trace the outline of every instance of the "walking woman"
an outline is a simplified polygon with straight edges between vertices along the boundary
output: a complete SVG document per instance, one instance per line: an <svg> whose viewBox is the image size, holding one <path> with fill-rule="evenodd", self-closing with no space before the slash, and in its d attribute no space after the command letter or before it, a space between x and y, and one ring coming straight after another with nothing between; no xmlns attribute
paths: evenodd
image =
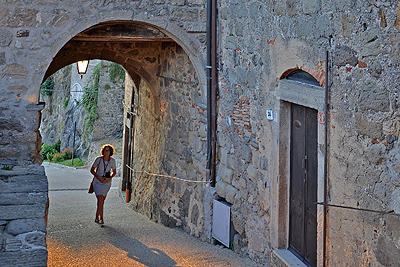
<svg viewBox="0 0 400 267"><path fill-rule="evenodd" d="M95 222L100 224L104 224L103 214L104 206L104 202L106 198L108 191L110 190L112 178L116 175L116 161L112 156L114 153L114 147L109 144L104 144L101 149L100 152L102 156L97 157L94 161L91 167L90 171L94 176L94 181L93 186L94 190L97 200L97 208Z"/></svg>

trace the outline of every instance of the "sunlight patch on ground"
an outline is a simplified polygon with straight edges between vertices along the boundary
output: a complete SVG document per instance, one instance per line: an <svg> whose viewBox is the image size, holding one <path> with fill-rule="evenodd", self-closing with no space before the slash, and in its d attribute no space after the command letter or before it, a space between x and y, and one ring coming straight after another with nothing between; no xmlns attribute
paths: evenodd
<svg viewBox="0 0 400 267"><path fill-rule="evenodd" d="M48 252L48 260L47 267L72 266L111 266L148 266L137 261L141 260L135 256L136 260L129 257L127 252L112 245L105 242L89 247L74 247L68 246L48 236L47 238Z"/></svg>

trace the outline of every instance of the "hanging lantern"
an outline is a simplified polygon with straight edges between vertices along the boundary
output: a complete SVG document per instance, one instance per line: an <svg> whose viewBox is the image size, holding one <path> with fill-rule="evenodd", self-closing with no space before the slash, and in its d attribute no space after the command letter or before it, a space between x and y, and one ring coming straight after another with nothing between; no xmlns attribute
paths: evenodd
<svg viewBox="0 0 400 267"><path fill-rule="evenodd" d="M84 73L85 74L87 72L89 61L87 60L82 60L84 61L79 61L77 62L77 66L78 74L82 75L81 76L82 79Z"/></svg>

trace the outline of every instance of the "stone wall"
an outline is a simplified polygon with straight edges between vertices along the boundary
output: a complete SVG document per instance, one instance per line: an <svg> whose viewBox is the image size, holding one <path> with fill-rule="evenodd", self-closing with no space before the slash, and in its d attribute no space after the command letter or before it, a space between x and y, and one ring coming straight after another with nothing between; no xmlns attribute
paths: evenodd
<svg viewBox="0 0 400 267"><path fill-rule="evenodd" d="M66 109L63 103L64 100L69 100L70 96L71 84L71 67L73 66L69 66L56 73L51 77L54 83L54 90L50 96L48 96L41 94L41 101L45 103L45 107L42 111L42 120L40 126L40 130L42 137L42 142L45 143L53 144L62 139L62 134L66 118L65 117Z"/></svg>
<svg viewBox="0 0 400 267"><path fill-rule="evenodd" d="M162 45L158 58L160 63L160 94L158 104L148 84L141 80L137 90L136 103L136 109L134 145L133 164L135 170L132 191L132 207L152 219L170 227L181 227L190 234L208 239L211 233L205 233L204 207L203 203L205 184L200 184L178 181L174 179L151 175L141 172L144 171L155 174L160 174L188 180L205 181L205 160L206 122L204 96L198 85L196 73L187 55L180 46L171 43ZM130 99L129 94L127 91L126 99Z"/></svg>
<svg viewBox="0 0 400 267"><path fill-rule="evenodd" d="M0 170L0 260L1 266L46 266L47 258L47 253L45 237L46 233L46 226L48 199L48 191L47 178L43 167L35 165L31 165L26 167L15 167L11 170Z"/></svg>
<svg viewBox="0 0 400 267"><path fill-rule="evenodd" d="M38 130L30 127L20 126L20 120L31 106L38 104L40 87L47 69L54 57L67 42L74 36L87 28L102 22L115 20L122 21L136 21L156 26L169 34L184 47L195 61L196 67L201 67L200 61L203 61L205 33L205 1L192 0L188 1L93 1L58 1L32 1L26 4L24 1L4 2L0 18L1 36L0 69L1 89L0 93L1 117L5 118L1 128L3 146L1 151L9 151L14 158L1 156L0 160L12 160L19 163L33 163L38 152L36 148L37 137L34 141L33 132ZM121 65L127 57L117 58L117 54L102 54L100 58L107 56L114 57L115 61L121 60ZM9 133L10 128L12 132L20 130L20 137ZM21 147L10 147L11 143L19 143ZM32 115L31 118L38 122L38 115ZM68 62L62 67L74 62ZM204 75L204 71L200 75Z"/></svg>
<svg viewBox="0 0 400 267"><path fill-rule="evenodd" d="M72 37L91 26L108 21L132 21L147 24L156 29L160 29L180 45L186 53L182 64L191 63L181 66L184 71L196 69L196 79L193 73L178 73L199 81L199 85L203 90L205 78L204 64L205 46L205 1L192 0L186 1L79 1L41 1L3 1L0 19L0 81L0 116L1 120L0 133L1 138L0 155L0 164L22 165L41 162L35 159L40 149L41 139L38 130L40 122L40 111L44 106L39 104L40 88L48 68L58 55L67 54L59 68L76 61L69 53L75 53L63 48ZM156 104L153 108L157 115L154 120L160 116L159 80L157 76L160 64L153 53L148 59L140 58L141 54L131 50L135 45L130 46L125 43L101 44L101 48L90 43L85 45L77 53L84 51L80 59L99 58L113 61L122 64L129 73L142 75L143 80L149 80ZM174 215L183 221L187 231L199 236L202 225L202 190L189 188L184 194L185 204L179 211L173 211ZM161 221L160 217L167 218L161 211L168 213L168 201L159 208L148 206L159 200L154 197L165 189L156 185L154 193L150 194L153 199L146 199L148 205L144 209L145 215L148 210L152 210L154 220ZM24 262L29 262L25 256L25 247L16 246L14 254ZM183 122L186 114L179 113L174 109L175 122ZM197 109L197 103L189 103L186 99L186 109L195 104L197 114L204 111ZM30 216L34 218L43 214L44 207ZM41 266L45 265L45 258L40 258L37 265ZM185 161L179 158L172 166L179 162L185 167ZM189 174L188 179L205 179ZM154 163L151 170L162 170ZM187 143L188 135L178 139ZM38 240L34 248L43 249ZM163 145L157 143L159 151L164 151ZM177 100L173 108L177 108L181 103ZM155 155L161 158L161 153L156 150ZM190 153L186 153L185 158L190 160ZM156 134L163 134L168 131L169 124L165 131ZM182 58L182 48L177 54ZM23 240L24 235L20 235L17 240ZM47 255L45 250L39 250L43 255ZM35 265L33 257L29 265ZM31 189L35 182L30 181ZM180 75L178 79L187 79ZM174 197L179 198L175 190ZM38 199L33 203L41 203ZM13 191L6 191L14 195ZM168 64L174 64L173 60ZM180 202L176 205L184 205ZM33 253L34 256L41 253Z"/></svg>
<svg viewBox="0 0 400 267"><path fill-rule="evenodd" d="M77 72L75 64L65 67L51 76L55 84L53 93L49 96L41 95L41 100L45 103L45 107L42 112L42 120L40 131L43 137L43 143L48 143L53 144L61 139L61 151L68 147L72 148L75 143L75 150L76 156L85 160L89 157L90 163L98 154L98 149L95 149L94 154L90 155L92 141L94 142L106 139L122 139L123 114L124 80L111 81L109 70L111 62L96 60L91 60L86 74L81 76ZM100 68L100 73L98 95L97 112L99 116L96 120L92 131L85 135L85 128L87 112L83 107L82 99L84 88L90 86L89 82L93 77L93 72L95 68ZM73 141L75 124L76 122L75 141Z"/></svg>
<svg viewBox="0 0 400 267"><path fill-rule="evenodd" d="M313 75L324 86L324 76L325 50L330 51L329 66L331 109L328 125L329 148L328 161L328 199L331 204L399 213L399 177L397 173L398 143L398 68L399 5L392 1L372 3L362 1L321 1L315 0L293 1L271 1L267 3L240 1L221 1L221 42L222 62L220 74L219 127L220 162L218 173L217 193L233 205L233 220L235 227L243 238L250 256L267 262L270 250L279 246L279 238L285 239L285 230L278 231L277 215L283 203L277 202L281 180L279 159L280 105L277 95L279 80L294 69L301 69ZM333 208L328 208L327 251L328 265L390 266L398 262L399 235L392 230L400 225L399 216ZM267 121L265 111L273 109L275 121ZM319 244L319 264L322 264L322 243Z"/></svg>
<svg viewBox="0 0 400 267"><path fill-rule="evenodd" d="M206 151L206 96L199 81L197 72L188 56L180 46L172 44L165 47L165 52L161 59L162 66L160 72L161 79L160 84L161 116L164 126L164 144L160 167L163 174L193 181L205 181ZM177 220L184 230L193 235L206 239L210 239L210 233L207 233L205 224L210 223L205 221L205 208L212 204L204 201L205 194L207 194L205 183L194 183L169 180L161 180L161 187L166 199L174 199L171 207L163 206L164 216L173 221Z"/></svg>
<svg viewBox="0 0 400 267"><path fill-rule="evenodd" d="M97 111L99 116L95 124L92 138L94 141L110 137L118 138L122 138L123 122L123 108L124 110L123 101L124 97L125 83L124 79L117 79L115 82L111 80L110 67L111 62L101 61L100 79L99 84L98 107Z"/></svg>
<svg viewBox="0 0 400 267"><path fill-rule="evenodd" d="M21 92L10 90L12 91L0 91L0 98L0 152L3 156L0 157L0 164L5 165L28 165L34 163L39 165L42 161L42 157L38 154L41 148L41 136L38 129L40 124L41 116L41 111L44 107L43 103L39 103L38 105L24 101L21 97ZM20 109L18 112L15 108Z"/></svg>
<svg viewBox="0 0 400 267"><path fill-rule="evenodd" d="M313 75L325 87L325 51L329 51L330 114L326 115L328 126L328 187L327 198L330 204L400 213L399 196L398 155L399 151L398 134L399 129L398 98L399 60L398 51L400 7L395 1L376 2L334 0L330 1L311 0L229 1L222 0L219 7L220 41L218 141L217 194L232 204L232 219L236 232L235 251L268 265L271 249L287 248L285 221L285 179L282 175L281 141L282 122L286 119L279 96L279 81L292 70L300 69ZM0 12L0 45L3 49L0 53L0 136L0 163L29 164L36 159L40 137L37 130L40 121L39 88L47 68L54 59L76 56L89 57L94 50L99 57L123 64L130 74L136 73L143 79L138 92L140 107L135 127L144 135L135 139L135 158L137 168L195 180L204 180L205 112L205 1L56 1L6 2ZM388 266L399 262L398 216L330 207L327 214L327 229L322 228L323 213L319 213L318 264L322 265L323 250L326 246L327 265ZM210 206L205 188L142 175L135 182L135 190L143 197L135 199L132 205L154 220L173 227L179 226L195 236L208 236L207 228L211 221L206 211ZM67 43L72 37L88 27L110 20L138 21L162 30L178 44L160 43L138 50L138 43L110 44L82 44L80 50ZM269 122L265 115L266 110L272 110L275 119ZM200 84L194 86L173 80L192 82L198 79ZM319 192L324 197L323 181L318 181ZM319 153L324 153L325 143L320 141ZM321 242L324 231L328 237L325 245ZM158 50L148 57L138 52L149 52ZM145 134L155 138L148 139Z"/></svg>

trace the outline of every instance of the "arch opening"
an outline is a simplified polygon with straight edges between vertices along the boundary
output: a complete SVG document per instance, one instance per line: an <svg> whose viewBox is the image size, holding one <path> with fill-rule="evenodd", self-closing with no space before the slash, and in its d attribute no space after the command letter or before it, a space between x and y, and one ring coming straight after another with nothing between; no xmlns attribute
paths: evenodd
<svg viewBox="0 0 400 267"><path fill-rule="evenodd" d="M307 84L315 85L316 86L320 86L320 83L310 74L302 70L298 69L289 73L285 78L285 79L300 82Z"/></svg>
<svg viewBox="0 0 400 267"><path fill-rule="evenodd" d="M278 118L279 116L279 129L277 133L280 141L277 151L279 155L278 169L280 177L279 183L274 184L277 194L275 199L277 208L273 210L277 218L273 227L277 234L273 239L278 248L291 251L301 259L315 265L318 257L322 255L321 228L323 221L321 208L316 206L314 202L323 201L324 193L321 187L324 181L324 152L319 148L325 145L323 138L325 134L325 123L323 114L325 105L325 93L319 82L309 73L300 69L287 71L280 79L277 94L279 101ZM298 200L302 200L297 207L294 203ZM308 224L306 228L302 229L305 220ZM301 180L303 172L307 179ZM302 188L295 185L302 184ZM307 206L307 211L302 209ZM312 257L308 257L308 252Z"/></svg>
<svg viewBox="0 0 400 267"><path fill-rule="evenodd" d="M111 61L120 64L128 74L124 86L123 138L122 145L123 149L121 162L122 176L120 190L126 190L126 180L131 178L132 188L131 207L153 220L171 227L180 227L189 233L197 236L204 235L203 199L199 196L203 195L205 184L183 184L177 181L151 177L142 171L194 180L205 180L206 150L205 142L206 124L206 101L203 87L196 66L191 57L181 46L164 34L157 37L140 38L136 35L122 38L117 34L108 32L102 37L95 35L105 29L100 25L74 37L61 48L50 65L44 79L62 67L80 60L89 60L98 59ZM137 172L131 173L124 166L128 163L129 156L132 160L131 165ZM136 115L128 112L132 106ZM122 22L117 22L115 27L120 27ZM185 199L185 204L181 206L181 199ZM128 136L132 141L130 146ZM126 27L120 31L126 31Z"/></svg>

